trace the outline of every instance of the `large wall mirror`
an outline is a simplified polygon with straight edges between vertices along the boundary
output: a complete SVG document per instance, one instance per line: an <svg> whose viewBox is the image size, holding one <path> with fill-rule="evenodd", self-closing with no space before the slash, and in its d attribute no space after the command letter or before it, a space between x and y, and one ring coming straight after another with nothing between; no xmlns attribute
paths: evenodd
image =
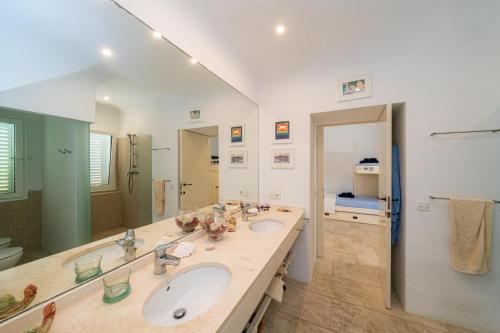
<svg viewBox="0 0 500 333"><path fill-rule="evenodd" d="M178 240L193 231L179 228L174 219L180 207L195 206L201 209L220 202L233 204L241 200L254 201L258 199L258 106L166 40L159 32L155 32L110 0L21 0L1 2L0 7L0 43L5 46L0 56L0 296L10 295L20 302L32 306L90 280L76 274L74 269L94 268L97 273L108 271L134 259L125 255L124 242L133 238L136 258L151 252L158 243ZM0 321L19 313L25 307L0 310Z"/></svg>

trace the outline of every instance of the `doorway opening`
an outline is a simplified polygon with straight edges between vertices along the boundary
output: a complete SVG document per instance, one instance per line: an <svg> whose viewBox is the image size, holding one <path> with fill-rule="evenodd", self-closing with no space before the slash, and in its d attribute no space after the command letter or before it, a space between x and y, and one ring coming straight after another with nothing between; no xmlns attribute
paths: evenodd
<svg viewBox="0 0 500 333"><path fill-rule="evenodd" d="M405 136L400 134L393 136L393 118L397 120L397 127L404 123L399 115L404 112L404 103L364 107L313 114L311 118L312 147L313 157L311 161L311 197L312 217L316 222L316 251L318 259L317 265L333 265L332 274L345 279L374 286L380 288L382 295L381 302L387 308L391 308L392 301L391 286L392 265L396 266L395 271L399 274L395 277L397 294L404 293L404 273L399 260L403 257L399 253L404 246L404 240L399 239L399 247L393 247L395 234L391 227L394 221L395 226L401 223L402 197L401 184L404 180L394 166L403 164L395 151L404 150L404 142L399 142ZM398 256L398 262L392 264L393 248ZM392 215L401 217L396 220Z"/></svg>
<svg viewBox="0 0 500 333"><path fill-rule="evenodd" d="M197 128L179 130L179 207L193 206L200 207L205 207L219 202L219 130L218 126L210 126Z"/></svg>

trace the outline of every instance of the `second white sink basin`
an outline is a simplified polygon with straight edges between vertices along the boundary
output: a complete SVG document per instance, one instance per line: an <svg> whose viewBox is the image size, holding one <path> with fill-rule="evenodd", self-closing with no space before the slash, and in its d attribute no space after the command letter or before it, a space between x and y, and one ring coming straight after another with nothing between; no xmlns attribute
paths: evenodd
<svg viewBox="0 0 500 333"><path fill-rule="evenodd" d="M249 227L253 232L262 233L273 233L278 231L284 226L281 222L273 220L262 220L251 223Z"/></svg>
<svg viewBox="0 0 500 333"><path fill-rule="evenodd" d="M215 264L211 264L191 269L169 279L154 291L151 294L146 301L143 308L143 314L146 320L150 323L157 326L171 326L180 324L188 321L198 316L210 308L224 293L229 286L231 281L231 274L229 269L221 265Z"/></svg>

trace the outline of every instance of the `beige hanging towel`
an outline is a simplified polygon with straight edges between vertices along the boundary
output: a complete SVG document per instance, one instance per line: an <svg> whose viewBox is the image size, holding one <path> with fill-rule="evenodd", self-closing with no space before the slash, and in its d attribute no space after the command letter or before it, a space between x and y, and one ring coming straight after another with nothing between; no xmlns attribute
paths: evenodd
<svg viewBox="0 0 500 333"><path fill-rule="evenodd" d="M154 183L155 205L155 214L159 215L163 215L165 212L165 184L164 180L155 180Z"/></svg>
<svg viewBox="0 0 500 333"><path fill-rule="evenodd" d="M451 229L451 243L452 265L455 270L463 273L474 274L486 274L489 270L492 242L493 201L475 199L463 199L451 198L449 206L449 218Z"/></svg>

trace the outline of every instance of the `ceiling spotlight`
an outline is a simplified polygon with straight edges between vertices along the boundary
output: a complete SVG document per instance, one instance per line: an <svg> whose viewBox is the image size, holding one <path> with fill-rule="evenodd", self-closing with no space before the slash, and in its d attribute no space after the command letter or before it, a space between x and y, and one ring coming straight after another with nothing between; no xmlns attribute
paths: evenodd
<svg viewBox="0 0 500 333"><path fill-rule="evenodd" d="M284 34L286 29L285 28L283 25L278 25L275 30L276 30L276 33L282 35L280 34Z"/></svg>
<svg viewBox="0 0 500 333"><path fill-rule="evenodd" d="M109 101L110 99L110 97L108 96L104 96L103 99L105 101Z"/></svg>
<svg viewBox="0 0 500 333"><path fill-rule="evenodd" d="M156 39L160 39L162 38L162 34L161 33L157 31L153 31L152 33L154 38Z"/></svg>
<svg viewBox="0 0 500 333"><path fill-rule="evenodd" d="M198 62L199 61L195 58L191 58L190 61L191 64L197 64Z"/></svg>
<svg viewBox="0 0 500 333"><path fill-rule="evenodd" d="M109 48L102 48L101 50L101 54L105 57L109 58L113 56L113 51Z"/></svg>

